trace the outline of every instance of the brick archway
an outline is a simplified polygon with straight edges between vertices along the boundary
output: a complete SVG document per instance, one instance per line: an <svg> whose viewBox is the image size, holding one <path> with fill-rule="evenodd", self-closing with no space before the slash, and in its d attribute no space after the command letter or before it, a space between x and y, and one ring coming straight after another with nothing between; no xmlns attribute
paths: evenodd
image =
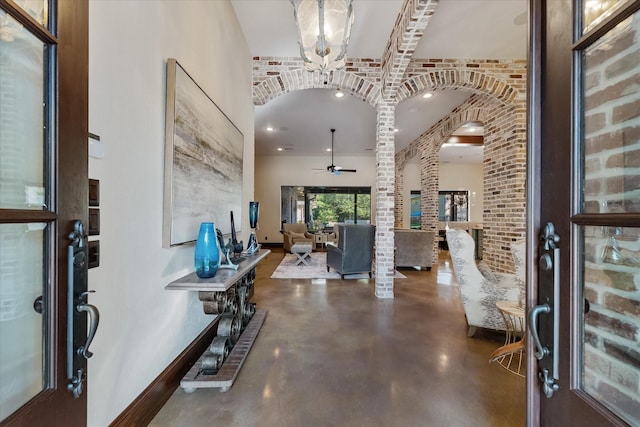
<svg viewBox="0 0 640 427"><path fill-rule="evenodd" d="M483 215L482 220L485 232L485 258L489 264L501 271L509 271L512 264L511 254L505 249L513 241L524 239L526 222L525 206L526 202L525 186L526 166L526 104L516 96L508 103L483 93L479 95L474 95L427 131L396 156L396 164L400 167L404 167L410 158L420 155L420 189L423 196L421 201L422 221L422 228L436 231L438 227L439 155L441 146L455 130L467 121L478 121L485 124L485 149L483 165L484 181ZM403 218L403 203L396 203L395 218ZM396 201L401 200L403 188L396 188ZM498 85L501 94L506 94L510 91ZM417 92L432 89L433 85L425 89L415 86ZM397 168L397 173L404 178L403 170ZM437 248L434 244L434 256L437 256ZM397 227L402 224L398 220Z"/></svg>
<svg viewBox="0 0 640 427"><path fill-rule="evenodd" d="M516 104L520 98L524 102L524 93L503 79L483 70L475 69L443 68L416 75L404 81L401 85L397 95L398 104L406 99L430 90L443 89L465 89L473 92L477 94L482 94L494 99L503 104Z"/></svg>
<svg viewBox="0 0 640 427"><path fill-rule="evenodd" d="M273 76L263 80L254 86L253 95L253 99L254 105L263 105L278 96L287 93L297 90L316 88L339 88L346 91L368 103L376 109L380 99L380 87L379 83L363 77L355 73L340 70L331 72L325 75L318 72L309 72L303 69L295 69L281 72Z"/></svg>

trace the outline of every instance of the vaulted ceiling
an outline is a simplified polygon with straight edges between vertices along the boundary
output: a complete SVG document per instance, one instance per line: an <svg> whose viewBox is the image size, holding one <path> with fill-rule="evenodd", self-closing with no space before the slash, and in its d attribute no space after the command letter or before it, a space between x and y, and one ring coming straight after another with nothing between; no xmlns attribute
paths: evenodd
<svg viewBox="0 0 640 427"><path fill-rule="evenodd" d="M336 99L334 89L309 89L281 95L262 106L256 106L255 132L256 154L322 156L328 156L326 150L331 144L330 128L335 128L335 156L373 156L375 147L376 113L372 107L358 98L347 95ZM527 59L527 0L441 0L415 51L414 58L483 59ZM231 0L253 56L299 57L299 50L292 5L289 0ZM362 58L381 58L402 5L403 0L353 0L355 18L347 57ZM472 94L463 90L439 90L429 99L417 97L403 101L396 109L396 151L405 147ZM476 162L482 158L481 149L471 147L454 151L443 148L443 161ZM277 148L286 149L278 153Z"/></svg>

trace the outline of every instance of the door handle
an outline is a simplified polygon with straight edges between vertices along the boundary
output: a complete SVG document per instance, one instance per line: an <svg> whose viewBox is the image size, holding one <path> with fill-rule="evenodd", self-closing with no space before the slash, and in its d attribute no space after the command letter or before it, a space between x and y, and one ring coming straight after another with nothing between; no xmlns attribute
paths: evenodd
<svg viewBox="0 0 640 427"><path fill-rule="evenodd" d="M553 223L548 222L540 235L541 244L539 251L540 256L538 262L540 294L539 301L540 305L533 307L528 314L529 330L537 348L533 356L538 360L539 378L543 384L543 389L547 398L551 398L559 387L555 380L559 380L559 373L560 295L560 250L558 246L561 237L556 233ZM551 323L546 319L540 323L539 318L541 313L551 314Z"/></svg>
<svg viewBox="0 0 640 427"><path fill-rule="evenodd" d="M548 304L543 304L532 308L529 312L528 317L528 321L529 329L530 333L534 340L537 350L533 355L539 360L550 354L550 351L548 347L542 345L539 335L538 330L538 325L537 320L538 316L542 313L548 313L552 310Z"/></svg>
<svg viewBox="0 0 640 427"><path fill-rule="evenodd" d="M95 336L99 322L99 312L95 306L88 303L87 298L91 291L87 291L88 273L88 254L85 231L81 220L75 220L72 233L68 236L72 243L67 247L68 261L67 298L67 377L69 381L67 387L73 394L74 398L78 398L83 392L86 375L87 360L92 356L89 347ZM86 321L89 316L89 331L85 334Z"/></svg>
<svg viewBox="0 0 640 427"><path fill-rule="evenodd" d="M86 359L92 357L93 353L89 351L89 347L94 337L98 327L99 323L99 312L97 308L93 305L83 302L78 304L76 308L77 312L86 312L89 317L89 323L90 327L85 343L77 349L77 353L81 355ZM96 292L94 291L89 291L81 294L81 298L87 296L91 292Z"/></svg>

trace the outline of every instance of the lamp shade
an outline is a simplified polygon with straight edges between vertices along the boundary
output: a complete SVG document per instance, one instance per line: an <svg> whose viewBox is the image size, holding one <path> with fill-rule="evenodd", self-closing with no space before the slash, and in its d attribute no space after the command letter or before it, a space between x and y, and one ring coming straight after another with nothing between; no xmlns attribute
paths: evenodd
<svg viewBox="0 0 640 427"><path fill-rule="evenodd" d="M303 61L307 70L312 71L318 70L324 72L341 68L345 65L346 53L353 21L352 0L291 0L294 7L294 15L298 29L298 40Z"/></svg>

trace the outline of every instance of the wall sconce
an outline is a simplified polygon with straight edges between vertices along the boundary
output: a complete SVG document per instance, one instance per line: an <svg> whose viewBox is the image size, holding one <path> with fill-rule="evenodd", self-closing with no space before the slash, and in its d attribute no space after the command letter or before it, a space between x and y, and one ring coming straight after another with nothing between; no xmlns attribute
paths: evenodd
<svg viewBox="0 0 640 427"><path fill-rule="evenodd" d="M346 52L354 17L352 7L352 0L291 0L294 8L294 16L298 29L298 39L302 58L308 71L314 71L318 70L324 73L333 70L342 68L345 64Z"/></svg>

